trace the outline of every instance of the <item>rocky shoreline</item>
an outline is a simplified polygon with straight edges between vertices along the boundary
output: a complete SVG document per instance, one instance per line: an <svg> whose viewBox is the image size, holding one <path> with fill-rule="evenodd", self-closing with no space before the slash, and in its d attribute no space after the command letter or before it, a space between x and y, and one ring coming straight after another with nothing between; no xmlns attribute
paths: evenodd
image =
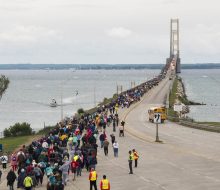
<svg viewBox="0 0 220 190"><path fill-rule="evenodd" d="M178 104L182 104L184 105L184 109L183 112L185 113L189 113L190 109L189 110L189 106L196 105L207 105L203 103L196 102L189 100L186 94L185 88L182 78L178 76L177 79L177 93L176 91L177 97L175 103Z"/></svg>

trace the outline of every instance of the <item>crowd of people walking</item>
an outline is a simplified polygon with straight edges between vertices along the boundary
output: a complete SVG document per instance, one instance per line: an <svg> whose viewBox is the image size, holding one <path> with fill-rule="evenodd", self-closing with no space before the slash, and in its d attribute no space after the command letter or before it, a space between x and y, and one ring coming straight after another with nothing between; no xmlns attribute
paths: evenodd
<svg viewBox="0 0 220 190"><path fill-rule="evenodd" d="M140 101L141 96L165 77L166 73L166 70L164 70L159 76L136 87L118 95L117 99L113 100L110 104L99 107L95 113L87 114L81 116L77 115L71 119L65 119L57 124L50 132L43 137L33 142L27 146L24 145L19 151L13 153L9 158L1 155L0 159L4 170L6 169L8 161L10 160L11 168L6 177L8 186L10 190L13 190L17 178L17 188L29 190L42 185L45 179L47 184L46 190L63 190L70 180L74 181L81 177L82 170L89 171L90 190L94 189L97 190L97 179L98 175L96 171L97 159L97 153L99 145L98 140L100 141L100 146L103 150L106 157L109 153L109 146L112 146L114 157L119 157L119 144L115 137L116 128L118 128L119 137L124 137L125 127L125 121L119 119L119 106L123 109L128 107L133 103ZM129 151L129 156L128 160L129 166L129 173L133 175L133 170L132 165L134 160L134 167L138 166L139 155L135 149ZM105 174L100 182L100 190L110 190L110 183ZM106 130L107 127L112 127L112 134L108 136Z"/></svg>

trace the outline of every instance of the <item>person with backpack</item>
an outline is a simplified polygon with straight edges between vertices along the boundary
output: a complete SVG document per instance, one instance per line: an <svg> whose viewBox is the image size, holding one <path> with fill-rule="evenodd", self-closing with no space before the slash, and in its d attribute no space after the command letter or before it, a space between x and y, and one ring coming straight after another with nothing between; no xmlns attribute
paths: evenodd
<svg viewBox="0 0 220 190"><path fill-rule="evenodd" d="M103 144L105 140L106 136L105 133L102 133L99 137L100 142L101 146L101 148L103 148Z"/></svg>
<svg viewBox="0 0 220 190"><path fill-rule="evenodd" d="M17 154L17 159L18 167L21 168L25 163L26 158L24 153L21 148L20 150Z"/></svg>
<svg viewBox="0 0 220 190"><path fill-rule="evenodd" d="M14 183L17 177L14 171L13 170L12 168L8 173L6 179L7 177L7 187L8 185L10 190L14 190Z"/></svg>
<svg viewBox="0 0 220 190"><path fill-rule="evenodd" d="M23 189L25 188L23 183L26 176L25 168L24 170L23 167L18 175L17 182L17 188L20 189L18 188Z"/></svg>
<svg viewBox="0 0 220 190"><path fill-rule="evenodd" d="M107 137L103 143L104 151L105 156L108 156L108 152L109 140L108 142Z"/></svg>
<svg viewBox="0 0 220 190"><path fill-rule="evenodd" d="M79 166L77 160L73 159L71 163L71 170L73 174L73 182L75 179L76 175L76 171Z"/></svg>
<svg viewBox="0 0 220 190"><path fill-rule="evenodd" d="M40 182L41 184L42 186L41 176L43 176L43 174L41 170L38 166L37 163L34 167L33 171L37 182L37 184L38 186Z"/></svg>
<svg viewBox="0 0 220 190"><path fill-rule="evenodd" d="M25 188L25 190L32 190L33 185L33 181L31 177L30 176L29 174L28 176L26 176L23 183Z"/></svg>

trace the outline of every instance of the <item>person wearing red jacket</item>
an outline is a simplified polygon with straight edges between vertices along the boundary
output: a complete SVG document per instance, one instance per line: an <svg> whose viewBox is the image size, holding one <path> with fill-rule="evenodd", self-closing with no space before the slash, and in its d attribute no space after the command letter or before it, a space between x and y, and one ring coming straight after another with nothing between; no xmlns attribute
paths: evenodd
<svg viewBox="0 0 220 190"><path fill-rule="evenodd" d="M90 190L92 190L93 189L93 185L95 190L97 190L97 184L96 183L98 175L97 174L94 168L91 168L90 175L89 173L90 186Z"/></svg>
<svg viewBox="0 0 220 190"><path fill-rule="evenodd" d="M73 175L73 182L75 180L76 172L76 171L79 166L79 162L78 164L77 160L72 159L74 160L71 162L71 168Z"/></svg>
<svg viewBox="0 0 220 190"><path fill-rule="evenodd" d="M100 189L103 190L110 190L110 183L108 179L106 179L106 175L103 175L103 178L100 183Z"/></svg>

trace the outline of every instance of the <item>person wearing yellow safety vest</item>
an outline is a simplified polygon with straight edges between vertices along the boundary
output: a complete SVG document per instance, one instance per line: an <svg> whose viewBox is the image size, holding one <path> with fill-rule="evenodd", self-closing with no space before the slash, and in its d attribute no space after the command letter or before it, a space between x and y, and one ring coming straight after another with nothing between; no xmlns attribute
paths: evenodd
<svg viewBox="0 0 220 190"><path fill-rule="evenodd" d="M23 184L24 184L25 190L31 190L33 185L33 182L31 177L30 176L26 176L28 177L25 177Z"/></svg>
<svg viewBox="0 0 220 190"><path fill-rule="evenodd" d="M135 163L135 167L137 167L138 163L139 155L135 149L133 149L133 156Z"/></svg>
<svg viewBox="0 0 220 190"><path fill-rule="evenodd" d="M100 183L100 190L110 190L110 183L108 179L106 179L106 175L103 175L103 178Z"/></svg>
<svg viewBox="0 0 220 190"><path fill-rule="evenodd" d="M129 170L130 170L129 174L133 174L132 165L133 160L133 156L132 151L129 151L129 155L128 159L129 165Z"/></svg>
<svg viewBox="0 0 220 190"><path fill-rule="evenodd" d="M97 190L97 184L96 183L98 175L97 174L95 170L93 169L95 168L91 168L90 175L89 173L90 186L90 190L92 190L94 185L94 189L96 190Z"/></svg>

